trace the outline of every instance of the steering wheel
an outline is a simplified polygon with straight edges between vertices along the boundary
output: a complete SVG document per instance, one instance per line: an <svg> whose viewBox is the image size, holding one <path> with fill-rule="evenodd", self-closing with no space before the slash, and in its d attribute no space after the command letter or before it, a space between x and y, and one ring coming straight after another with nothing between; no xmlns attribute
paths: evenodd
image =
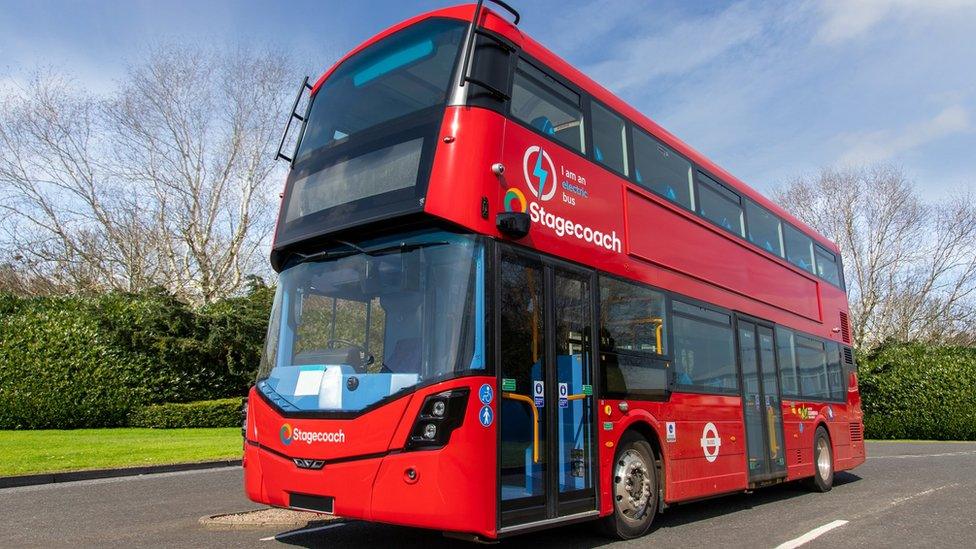
<svg viewBox="0 0 976 549"><path fill-rule="evenodd" d="M365 348L353 342L341 339L331 339L326 342L326 348L333 350L344 348L351 348L358 352L362 362L358 365L352 365L355 370L359 373L366 373L366 368L371 362L370 357L372 356L367 353Z"/></svg>

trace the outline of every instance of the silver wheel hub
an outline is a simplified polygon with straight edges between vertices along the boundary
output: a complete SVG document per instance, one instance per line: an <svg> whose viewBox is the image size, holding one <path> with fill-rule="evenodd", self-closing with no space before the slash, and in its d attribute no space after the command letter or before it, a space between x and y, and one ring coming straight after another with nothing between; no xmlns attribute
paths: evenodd
<svg viewBox="0 0 976 549"><path fill-rule="evenodd" d="M828 480L832 467L832 463L830 451L830 447L826 439L820 438L817 443L817 467L820 478L824 481Z"/></svg>
<svg viewBox="0 0 976 549"><path fill-rule="evenodd" d="M640 453L633 449L628 449L617 460L614 473L614 487L615 505L623 517L630 520L639 521L645 516L648 510L651 492L650 468Z"/></svg>

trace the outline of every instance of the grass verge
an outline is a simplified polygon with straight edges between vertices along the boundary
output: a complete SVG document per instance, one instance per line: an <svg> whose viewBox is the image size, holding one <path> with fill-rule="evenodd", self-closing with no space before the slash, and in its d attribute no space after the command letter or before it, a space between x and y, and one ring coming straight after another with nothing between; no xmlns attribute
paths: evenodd
<svg viewBox="0 0 976 549"><path fill-rule="evenodd" d="M113 429L45 430L27 431L0 431L0 476L7 476L95 469L231 459L239 459L242 454L240 428L205 428L171 429L119 428Z"/></svg>

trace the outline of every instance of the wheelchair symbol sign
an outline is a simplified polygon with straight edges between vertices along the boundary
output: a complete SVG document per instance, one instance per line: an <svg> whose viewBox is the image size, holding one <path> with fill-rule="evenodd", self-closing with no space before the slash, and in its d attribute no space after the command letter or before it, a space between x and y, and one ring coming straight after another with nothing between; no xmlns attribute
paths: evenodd
<svg viewBox="0 0 976 549"><path fill-rule="evenodd" d="M493 390L491 386L486 383L481 386L479 390L479 397L481 402L486 405L490 404L493 398Z"/></svg>

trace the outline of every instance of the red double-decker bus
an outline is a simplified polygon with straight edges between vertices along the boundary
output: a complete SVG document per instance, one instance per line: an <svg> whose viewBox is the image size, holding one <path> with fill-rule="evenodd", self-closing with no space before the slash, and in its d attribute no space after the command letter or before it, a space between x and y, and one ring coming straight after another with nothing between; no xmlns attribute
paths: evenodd
<svg viewBox="0 0 976 549"><path fill-rule="evenodd" d="M291 163L270 260L280 276L259 377L248 399L244 464L246 492L256 502L380 522L436 529L458 537L491 539L570 522L599 519L612 535L627 538L647 533L656 515L673 504L800 479L818 491L830 490L834 473L863 463L862 415L851 349L843 275L837 247L518 30L518 13L500 1L496 12L479 4L430 12L396 25L351 52L298 97L308 97L308 107L292 112L301 125Z"/></svg>

